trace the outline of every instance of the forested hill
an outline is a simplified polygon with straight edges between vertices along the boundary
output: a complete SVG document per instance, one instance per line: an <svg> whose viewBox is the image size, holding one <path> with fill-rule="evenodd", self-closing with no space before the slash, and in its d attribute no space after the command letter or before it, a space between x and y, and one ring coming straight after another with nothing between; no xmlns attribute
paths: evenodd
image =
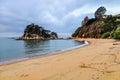
<svg viewBox="0 0 120 80"><path fill-rule="evenodd" d="M87 15L82 22L82 25L79 27L77 29L72 35L72 37L79 38L111 38L120 39L120 14L116 15L105 15L106 9L107 8L101 7L97 9L94 15L95 15L95 18L89 19Z"/></svg>

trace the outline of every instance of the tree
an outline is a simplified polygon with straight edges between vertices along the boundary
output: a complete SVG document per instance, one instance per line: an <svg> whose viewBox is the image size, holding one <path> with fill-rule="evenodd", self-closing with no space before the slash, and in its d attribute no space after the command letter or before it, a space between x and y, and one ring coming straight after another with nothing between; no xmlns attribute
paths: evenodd
<svg viewBox="0 0 120 80"><path fill-rule="evenodd" d="M51 32L51 37L54 39L58 39L58 36L56 32Z"/></svg>
<svg viewBox="0 0 120 80"><path fill-rule="evenodd" d="M107 11L105 7L102 6L98 8L95 13L95 18L99 19L102 18L102 17L105 13Z"/></svg>
<svg viewBox="0 0 120 80"><path fill-rule="evenodd" d="M82 22L82 25L86 24L89 19L87 15Z"/></svg>

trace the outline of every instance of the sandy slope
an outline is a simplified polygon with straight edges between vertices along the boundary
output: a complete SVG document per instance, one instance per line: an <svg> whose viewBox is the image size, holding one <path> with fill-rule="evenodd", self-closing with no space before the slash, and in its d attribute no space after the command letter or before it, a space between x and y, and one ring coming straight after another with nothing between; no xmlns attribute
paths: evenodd
<svg viewBox="0 0 120 80"><path fill-rule="evenodd" d="M55 55L46 56L46 57L32 59L15 63L11 64L5 65L0 66L0 80L120 80L120 42L112 40L94 39L84 39L91 42L90 45L80 48L68 51ZM79 40L78 38L77 40ZM83 38L82 40L84 40Z"/></svg>

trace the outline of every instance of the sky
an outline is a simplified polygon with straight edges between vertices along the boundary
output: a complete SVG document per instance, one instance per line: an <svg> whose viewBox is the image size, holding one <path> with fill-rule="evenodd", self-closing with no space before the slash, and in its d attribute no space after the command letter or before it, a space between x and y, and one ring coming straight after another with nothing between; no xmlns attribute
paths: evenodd
<svg viewBox="0 0 120 80"><path fill-rule="evenodd" d="M77 28L81 26L81 21L85 18L83 17L87 16L90 18L94 18L94 13L100 6L104 6L107 10L106 14L119 14L120 12L120 0L0 0L0 37L17 37L22 36L23 33L26 26L27 25L33 23L37 24L47 29L58 33L59 37L69 37Z"/></svg>

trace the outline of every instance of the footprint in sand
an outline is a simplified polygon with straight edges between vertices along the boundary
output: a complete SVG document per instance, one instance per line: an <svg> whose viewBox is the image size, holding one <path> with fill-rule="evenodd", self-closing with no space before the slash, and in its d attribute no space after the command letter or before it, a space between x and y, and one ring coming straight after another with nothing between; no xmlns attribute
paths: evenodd
<svg viewBox="0 0 120 80"><path fill-rule="evenodd" d="M30 75L27 74L24 74L20 75L20 77L26 77Z"/></svg>
<svg viewBox="0 0 120 80"><path fill-rule="evenodd" d="M115 42L117 43L113 43L113 45L120 45L120 42Z"/></svg>
<svg viewBox="0 0 120 80"><path fill-rule="evenodd" d="M96 72L98 73L94 73L92 76L91 80L97 80L105 73L101 72Z"/></svg>

